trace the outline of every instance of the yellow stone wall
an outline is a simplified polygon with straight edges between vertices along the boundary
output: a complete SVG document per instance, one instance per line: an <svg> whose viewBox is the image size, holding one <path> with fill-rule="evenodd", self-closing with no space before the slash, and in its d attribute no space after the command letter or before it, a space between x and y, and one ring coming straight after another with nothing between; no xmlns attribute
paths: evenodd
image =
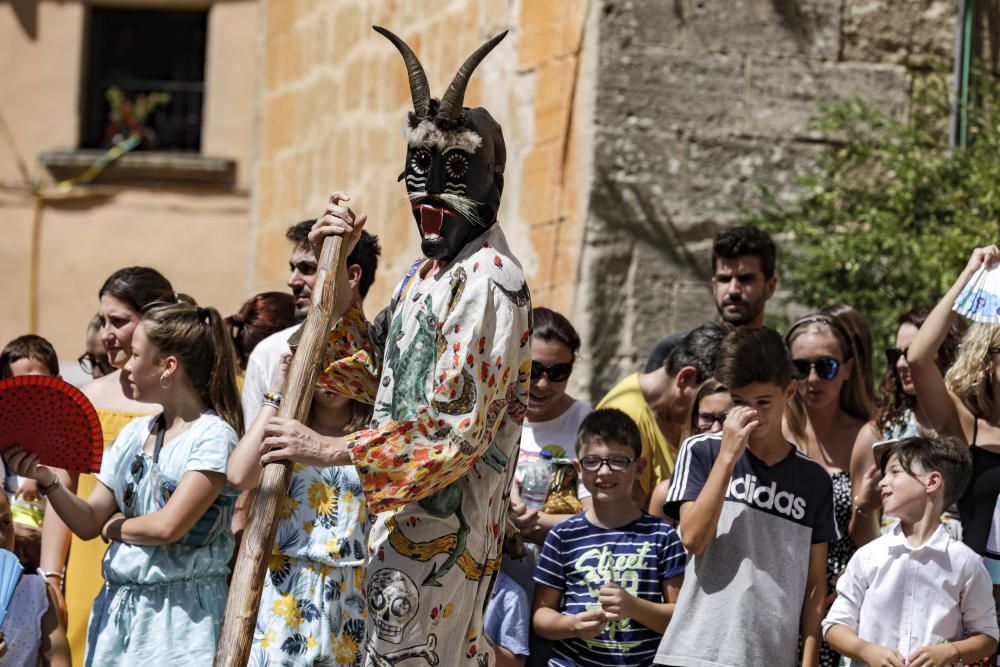
<svg viewBox="0 0 1000 667"><path fill-rule="evenodd" d="M487 38L506 28L511 32L478 69L467 91L466 106L485 106L503 126L508 154L500 221L529 278L535 303L572 313L583 225L581 193L585 191L586 167L580 145L586 138L588 111L580 89L587 4L584 0L431 0L263 0L262 77L258 96L260 123L257 139L256 188L254 195L255 236L253 266L257 289L280 287L286 277L288 248L283 236L289 224L320 214L331 191L342 188L352 195L352 209L370 214L369 229L382 238L383 254L379 276L369 298L371 311L387 301L395 283L419 254L419 238L398 176L404 166L405 146L401 133L405 114L411 107L405 68L394 46L370 28L375 23L396 32L413 48L427 71L433 96L440 96L465 58Z"/></svg>

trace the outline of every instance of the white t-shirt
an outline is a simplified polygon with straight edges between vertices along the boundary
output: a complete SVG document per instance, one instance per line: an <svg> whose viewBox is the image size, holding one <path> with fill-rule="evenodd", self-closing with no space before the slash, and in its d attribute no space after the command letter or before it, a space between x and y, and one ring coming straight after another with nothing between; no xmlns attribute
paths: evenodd
<svg viewBox="0 0 1000 667"><path fill-rule="evenodd" d="M562 415L554 419L542 422L531 422L526 419L523 423L517 474L518 483L522 482L524 466L535 462L543 449L551 451L555 458L575 459L577 434L581 422L593 409L588 405L576 399ZM589 497L590 494L579 481L577 494L579 498Z"/></svg>
<svg viewBox="0 0 1000 667"><path fill-rule="evenodd" d="M290 352L288 340L302 325L298 324L273 334L261 341L253 350L248 359L241 399L244 415L244 423L248 428L255 419L263 404L263 394L270 390L270 384L280 359L283 354Z"/></svg>

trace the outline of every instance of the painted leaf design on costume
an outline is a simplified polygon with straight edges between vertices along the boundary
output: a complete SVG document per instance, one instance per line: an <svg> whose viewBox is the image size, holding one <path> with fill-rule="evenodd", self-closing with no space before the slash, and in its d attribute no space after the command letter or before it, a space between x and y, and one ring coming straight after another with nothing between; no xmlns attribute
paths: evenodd
<svg viewBox="0 0 1000 667"><path fill-rule="evenodd" d="M300 634L296 634L287 638L283 643L281 648L284 653L291 655L301 655L305 653L308 647L308 641L306 637Z"/></svg>
<svg viewBox="0 0 1000 667"><path fill-rule="evenodd" d="M312 622L320 618L320 610L314 603L308 600L298 600L299 612L300 614L305 621Z"/></svg>

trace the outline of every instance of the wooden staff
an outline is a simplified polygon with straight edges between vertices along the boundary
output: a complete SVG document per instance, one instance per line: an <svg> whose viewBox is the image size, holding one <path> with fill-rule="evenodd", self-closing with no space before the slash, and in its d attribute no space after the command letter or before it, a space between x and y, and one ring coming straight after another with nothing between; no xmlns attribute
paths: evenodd
<svg viewBox="0 0 1000 667"><path fill-rule="evenodd" d="M245 667L249 658L266 569L277 529L277 514L282 500L286 495L292 472L292 463L286 461L266 464L249 516L231 583L221 634L214 660L215 667ZM336 279L346 258L342 252L342 236L324 238L310 311L303 327L299 345L292 361L286 381L278 416L305 422L308 416L316 380L321 370L320 366L331 326L336 294L338 287Z"/></svg>

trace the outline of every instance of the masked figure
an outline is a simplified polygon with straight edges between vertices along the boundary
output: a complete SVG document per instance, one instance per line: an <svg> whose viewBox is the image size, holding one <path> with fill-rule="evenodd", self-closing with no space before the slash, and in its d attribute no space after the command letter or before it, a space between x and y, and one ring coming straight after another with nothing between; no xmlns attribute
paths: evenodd
<svg viewBox="0 0 1000 667"><path fill-rule="evenodd" d="M504 33L488 41L465 62L441 100L431 99L424 70L408 46L389 31L376 27L401 53L408 69L413 105L405 130L408 149L403 175L424 253L397 287L381 330L350 312L332 332L322 381L341 392L376 404L372 427L349 436L348 444L371 510L380 513L369 542L371 557L365 585L369 628L368 665L493 665L492 650L482 633L483 615L494 575L500 566L503 525L527 396L530 365L530 299L521 269L496 222L506 154L501 128L485 109L462 107L466 86L476 66L503 39Z"/></svg>

